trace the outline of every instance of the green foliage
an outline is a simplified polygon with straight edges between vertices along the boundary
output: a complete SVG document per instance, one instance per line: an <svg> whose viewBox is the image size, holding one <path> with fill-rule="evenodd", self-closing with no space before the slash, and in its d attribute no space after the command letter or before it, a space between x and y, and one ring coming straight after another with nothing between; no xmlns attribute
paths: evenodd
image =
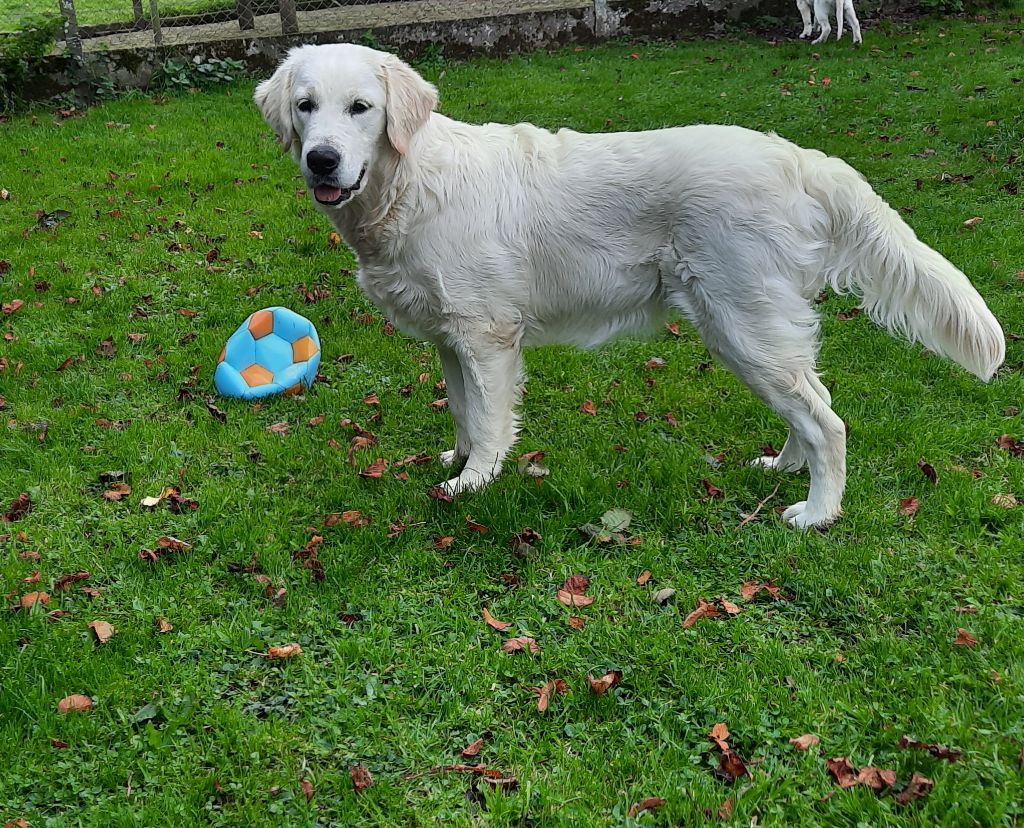
<svg viewBox="0 0 1024 828"><path fill-rule="evenodd" d="M50 54L63 24L61 17L51 14L37 14L22 19L17 30L10 34L0 36L0 112L15 106L22 98L21 88L41 59Z"/></svg>
<svg viewBox="0 0 1024 828"><path fill-rule="evenodd" d="M160 66L153 78L153 87L159 89L195 89L231 83L245 72L245 65L236 59L211 57L199 63L183 59L168 58Z"/></svg>

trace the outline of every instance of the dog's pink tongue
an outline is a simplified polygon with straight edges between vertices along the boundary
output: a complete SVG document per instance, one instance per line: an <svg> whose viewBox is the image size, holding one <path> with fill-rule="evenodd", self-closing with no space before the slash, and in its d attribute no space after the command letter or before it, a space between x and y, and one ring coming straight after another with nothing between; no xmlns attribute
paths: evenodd
<svg viewBox="0 0 1024 828"><path fill-rule="evenodd" d="M315 198L320 202L325 203L331 203L338 200L342 197L342 189L323 185L318 185L314 191Z"/></svg>

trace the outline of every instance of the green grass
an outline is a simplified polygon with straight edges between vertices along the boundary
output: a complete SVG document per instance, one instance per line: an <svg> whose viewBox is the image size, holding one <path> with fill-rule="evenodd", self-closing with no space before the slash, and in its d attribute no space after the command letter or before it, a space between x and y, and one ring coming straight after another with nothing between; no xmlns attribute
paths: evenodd
<svg viewBox="0 0 1024 828"><path fill-rule="evenodd" d="M4 125L0 215L0 300L25 304L4 318L0 492L4 506L25 490L36 505L0 547L0 585L9 603L38 588L69 616L50 622L41 610L0 614L0 821L22 818L36 826L697 825L733 798L733 825L1016 825L1024 821L1024 779L1017 763L1024 737L1024 507L998 508L993 495L1024 492L1024 461L995 446L1000 433L1021 437L1023 345L1010 340L1006 366L989 386L856 318L836 320L851 298L825 300L822 369L851 432L846 517L827 534L789 531L771 509L805 497L806 476L769 476L746 465L766 440L780 446L785 426L709 358L694 333L618 342L590 354L557 347L531 351L521 450L543 450L552 475L540 486L509 469L490 489L445 506L425 494L444 474L435 461L374 481L356 475L371 459L447 449L454 433L448 414L430 411L439 364L427 346L386 330L354 285L349 253L328 246L328 229L251 104L251 84L160 100L131 96L62 122L43 109ZM1024 199L1003 186L1021 181L1023 51L1019 24L1004 19L865 31L865 48L742 40L608 47L422 67L440 85L445 113L472 121L528 119L550 127L638 129L693 122L741 122L847 158L920 233L970 275L1008 332L1024 333ZM214 420L203 401L222 342L248 312L277 303L310 315L324 343L324 381L308 396L249 404L218 399L227 423ZM839 790L824 769L826 756L934 779L931 796L905 808L864 788ZM519 778L518 791L474 794L466 774L402 776L459 760L458 749L487 734L479 760ZM699 597L737 599L745 579L774 580L791 600L744 604L741 615L680 626ZM614 505L632 511L634 545L594 545L576 530ZM721 721L754 775L729 787L712 774L718 760L706 733ZM585 628L571 629L555 590L573 572L591 576ZM506 655L480 615L483 606L541 644L540 655ZM173 484L200 503L196 512L143 511L138 500ZM375 431L379 445L346 463L347 416ZM964 751L955 765L895 745L904 734ZM315 531L322 534L323 583L291 559ZM188 540L194 549L148 564L137 557L165 534ZM120 504L103 500L100 474L122 469L134 493ZM585 675L621 668L623 684L601 698L588 693ZM570 687L541 715L529 689L559 677ZM280 608L243 566L254 557L273 586L288 589ZM72 692L93 697L91 713L60 716L56 702ZM528 525L544 536L532 553L513 555L509 539ZM372 524L323 528L324 514L359 509ZM72 213L53 231L31 231L37 209ZM258 654L294 640L304 653L277 665ZM660 811L631 820L629 805L651 795L668 800ZM88 621L108 620L118 632L104 647L91 642ZM796 753L787 740L809 731L821 736L821 752ZM357 799L348 770L360 763L376 782ZM327 286L331 298L304 305L299 284ZM92 578L58 593L56 578L81 569ZM737 525L779 483L757 523ZM958 626L977 636L977 648L953 646ZM921 499L913 519L896 514L901 498ZM664 609L649 596L669 584L678 591ZM939 472L935 486L916 467L922 457ZM373 391L380 397L380 422L362 399ZM596 417L578 412L584 398L599 401ZM109 336L118 350L109 358L95 350ZM403 520L409 528L388 540L389 522ZM195 370L194 400L178 394ZM649 356L665 358L665 369L644 371ZM488 527L483 536L467 528L466 515ZM705 477L726 496L708 501ZM287 437L265 430L286 420ZM158 636L156 616L175 628Z"/></svg>

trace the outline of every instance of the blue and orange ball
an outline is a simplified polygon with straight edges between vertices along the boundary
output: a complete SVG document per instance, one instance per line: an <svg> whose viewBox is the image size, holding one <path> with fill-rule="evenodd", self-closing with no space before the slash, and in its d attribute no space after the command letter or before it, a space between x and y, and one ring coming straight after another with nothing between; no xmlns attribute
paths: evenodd
<svg viewBox="0 0 1024 828"><path fill-rule="evenodd" d="M315 327L308 319L286 308L276 306L257 311L250 315L229 338L218 360L214 381L217 391L222 395L246 399L254 399L276 394L294 394L311 387L315 379L321 358L320 343Z"/></svg>

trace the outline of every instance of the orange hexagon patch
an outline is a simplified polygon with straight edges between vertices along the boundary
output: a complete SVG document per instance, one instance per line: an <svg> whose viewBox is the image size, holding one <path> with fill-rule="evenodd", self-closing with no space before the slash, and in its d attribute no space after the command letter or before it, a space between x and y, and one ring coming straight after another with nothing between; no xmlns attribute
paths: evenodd
<svg viewBox="0 0 1024 828"><path fill-rule="evenodd" d="M316 344L312 338L307 335L292 343L293 353L293 362L301 362L309 360L312 356L316 354L318 349Z"/></svg>
<svg viewBox="0 0 1024 828"><path fill-rule="evenodd" d="M284 391L284 396L292 396L300 393L304 390L304 386L302 382L299 382Z"/></svg>
<svg viewBox="0 0 1024 828"><path fill-rule="evenodd" d="M262 366L254 363L239 373L250 387L254 387L270 383L273 379L273 374Z"/></svg>
<svg viewBox="0 0 1024 828"><path fill-rule="evenodd" d="M273 329L273 315L271 311L261 310L252 314L248 323L248 330L254 339L259 339L272 333Z"/></svg>
<svg viewBox="0 0 1024 828"><path fill-rule="evenodd" d="M217 361L219 365L225 358L226 354L226 344L222 349Z"/></svg>

